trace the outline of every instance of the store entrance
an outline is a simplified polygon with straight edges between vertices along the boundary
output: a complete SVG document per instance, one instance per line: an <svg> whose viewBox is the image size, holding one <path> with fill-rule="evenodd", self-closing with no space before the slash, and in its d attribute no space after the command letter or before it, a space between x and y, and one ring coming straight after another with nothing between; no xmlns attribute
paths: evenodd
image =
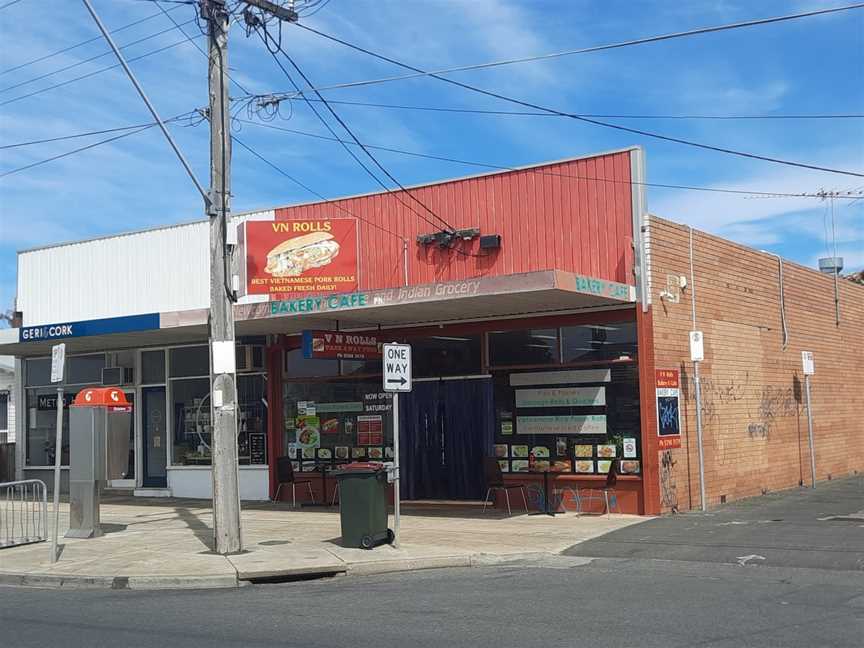
<svg viewBox="0 0 864 648"><path fill-rule="evenodd" d="M400 405L400 464L402 500L481 500L484 493L483 458L491 455L494 436L493 386L490 377L449 379L415 380L412 392L401 396Z"/></svg>

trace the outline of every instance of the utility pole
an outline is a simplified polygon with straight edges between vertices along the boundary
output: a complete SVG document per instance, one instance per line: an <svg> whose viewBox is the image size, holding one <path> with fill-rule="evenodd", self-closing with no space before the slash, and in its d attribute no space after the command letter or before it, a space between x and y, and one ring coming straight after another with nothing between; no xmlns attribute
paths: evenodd
<svg viewBox="0 0 864 648"><path fill-rule="evenodd" d="M237 443L233 295L228 287L226 266L227 248L225 237L230 193L230 139L227 132L230 123L227 75L227 42L229 19L224 0L200 0L201 15L209 23L209 112L211 128L211 187L209 192L205 191L150 100L89 0L82 1L131 82L159 126L163 134L203 200L210 224L211 301L209 322L211 358L211 419L213 423L212 456L214 528L215 551L221 554L241 552L238 452Z"/></svg>
<svg viewBox="0 0 864 648"><path fill-rule="evenodd" d="M215 551L220 554L238 553L242 550L237 435L235 344L233 309L234 293L230 285L230 271L227 238L227 221L230 210L230 171L231 165L229 96L227 47L230 18L224 0L201 0L201 13L208 23L209 57L209 113L211 154L209 228L210 262L210 305L209 328L211 359L212 474Z"/></svg>

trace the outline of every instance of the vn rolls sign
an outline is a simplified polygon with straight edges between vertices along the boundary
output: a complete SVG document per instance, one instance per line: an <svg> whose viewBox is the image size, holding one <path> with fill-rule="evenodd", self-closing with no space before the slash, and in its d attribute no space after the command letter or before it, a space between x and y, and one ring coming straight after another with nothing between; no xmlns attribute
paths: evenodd
<svg viewBox="0 0 864 648"><path fill-rule="evenodd" d="M357 229L356 220L348 218L263 221L247 221L244 226L246 294L288 295L353 292L358 288L357 265Z"/></svg>

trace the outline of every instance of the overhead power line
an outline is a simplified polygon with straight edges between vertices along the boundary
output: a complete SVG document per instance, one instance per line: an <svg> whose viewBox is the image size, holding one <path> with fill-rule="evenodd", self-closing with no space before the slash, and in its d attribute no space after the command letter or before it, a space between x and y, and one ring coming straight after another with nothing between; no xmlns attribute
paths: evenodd
<svg viewBox="0 0 864 648"><path fill-rule="evenodd" d="M336 208L350 216L366 223L373 227L390 234L404 241L406 239L399 234L374 222L360 216L344 207L339 199L330 199L313 189L266 158L234 135L232 135L232 140L268 166L282 175L306 191L328 204L333 204Z"/></svg>
<svg viewBox="0 0 864 648"><path fill-rule="evenodd" d="M365 165L347 145L342 145L349 154L379 186L392 195L401 203L423 220L437 229L441 225L433 221L407 204L373 172ZM363 149L361 144L361 149L373 162L376 166L414 201L418 203L436 219L445 225L447 229L453 231L453 227L403 187L368 150ZM294 87L299 91L300 89L269 45L270 39L265 27L256 29L256 32L262 40L267 50ZM311 88L314 86L291 58L282 48L279 43L274 43L276 50L283 55ZM318 94L318 96L334 117L359 146L359 141L350 129L332 108L327 104L322 95ZM329 123L309 101L309 107L336 140L340 139Z"/></svg>
<svg viewBox="0 0 864 648"><path fill-rule="evenodd" d="M15 144L0 145L0 150L4 150L24 147L41 144L68 140L115 132L120 132L138 129L148 126L156 125L156 122L145 123L121 127L91 131L50 138L14 143Z"/></svg>
<svg viewBox="0 0 864 648"><path fill-rule="evenodd" d="M0 72L0 76L4 75L22 68L48 59L88 44L94 42L103 40L101 36L96 36L63 48L42 56L27 61L16 65ZM160 11L159 13L152 13L148 16L121 26L111 31L110 34L115 34L163 15ZM175 6L168 9L169 12L178 10L181 6Z"/></svg>
<svg viewBox="0 0 864 648"><path fill-rule="evenodd" d="M794 114L788 115L748 114L732 115L689 114L672 115L668 114L627 114L583 113L574 113L581 117L619 119L648 120L654 119L661 120L815 120L842 119L864 119L864 113L856 114ZM330 104L364 107L403 110L485 115L561 117L548 112L540 111L499 110L432 106L406 105L359 101L326 99ZM240 100L255 99L276 101L292 99L288 97L281 98L276 94L260 94L237 98ZM319 102L317 98L309 98L310 101Z"/></svg>
<svg viewBox="0 0 864 648"><path fill-rule="evenodd" d="M541 175L570 178L580 180L670 189L782 198L805 198L824 199L824 195L816 192L810 193L805 192L799 193L753 190L742 190L686 185L632 181L594 176L587 176L556 172L534 167L513 167L457 158L422 153L384 146L364 143L364 147L403 155L495 170L528 172ZM249 120L237 119L237 122L326 141L355 145L353 142L323 135ZM862 191L849 191L835 196L844 199L857 200L862 195Z"/></svg>
<svg viewBox="0 0 864 648"><path fill-rule="evenodd" d="M699 35L805 18L820 15L859 9L864 8L864 2L844 6L741 22L694 29L578 49L566 50L561 52L446 68L432 71L426 71L408 66L404 66L414 71L414 74L396 76L317 87L319 91L377 84L428 76L498 67L528 62L532 62L633 46ZM298 27L323 36L322 32L299 23L293 23Z"/></svg>
<svg viewBox="0 0 864 648"><path fill-rule="evenodd" d="M55 84L41 89L0 102L0 106L4 106L55 89L83 80L120 67L120 64L114 64ZM134 62L187 43L187 39L182 39L173 43L128 59L127 62Z"/></svg>
<svg viewBox="0 0 864 648"><path fill-rule="evenodd" d="M7 8L20 2L22 1L20 0L10 0L10 1L2 5L0 5L0 10L6 9Z"/></svg>
<svg viewBox="0 0 864 648"><path fill-rule="evenodd" d="M23 86L78 67L112 54L111 50L109 50L65 66L0 89L1 93ZM176 25L148 35L126 44L119 48L122 50L129 48L180 28L182 32L181 25ZM191 19L181 24L186 25L195 22L195 19Z"/></svg>
<svg viewBox="0 0 864 648"><path fill-rule="evenodd" d="M573 114L515 98L445 77L435 73L430 73L392 58L369 50L335 37L302 25L297 26L310 31L323 37L378 59L431 77L441 81L470 91L518 105L573 119L584 123L687 146L726 154L744 158L764 161L783 165L857 177L864 177L864 173L854 172L775 158L702 143L602 121ZM812 12L795 16L815 15Z"/></svg>
<svg viewBox="0 0 864 648"><path fill-rule="evenodd" d="M6 149L16 147L27 146L32 144L57 141L68 139L112 132L123 131L119 134L69 151L0 173L0 178L8 176L89 150L147 130L158 125L157 122L148 123L80 134L3 146L0 149ZM198 111L190 111L165 120L166 123L172 123L191 118L194 114L199 114ZM196 125L190 121L190 125Z"/></svg>

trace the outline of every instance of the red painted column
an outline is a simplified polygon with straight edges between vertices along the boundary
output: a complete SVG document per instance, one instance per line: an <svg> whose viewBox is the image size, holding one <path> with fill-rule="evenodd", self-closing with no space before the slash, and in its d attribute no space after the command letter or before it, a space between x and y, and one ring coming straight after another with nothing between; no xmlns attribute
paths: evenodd
<svg viewBox="0 0 864 648"><path fill-rule="evenodd" d="M283 412L282 385L282 351L282 347L279 343L267 347L266 352L267 386L268 418L268 442L269 490L271 499L275 496L277 485L276 458L283 454L282 441Z"/></svg>
<svg viewBox="0 0 864 648"><path fill-rule="evenodd" d="M652 515L659 515L661 511L659 450L656 424L656 410L654 377L655 371L653 328L653 318L650 306L648 312L642 312L641 305L637 304L636 310L640 406L643 482L643 514Z"/></svg>

